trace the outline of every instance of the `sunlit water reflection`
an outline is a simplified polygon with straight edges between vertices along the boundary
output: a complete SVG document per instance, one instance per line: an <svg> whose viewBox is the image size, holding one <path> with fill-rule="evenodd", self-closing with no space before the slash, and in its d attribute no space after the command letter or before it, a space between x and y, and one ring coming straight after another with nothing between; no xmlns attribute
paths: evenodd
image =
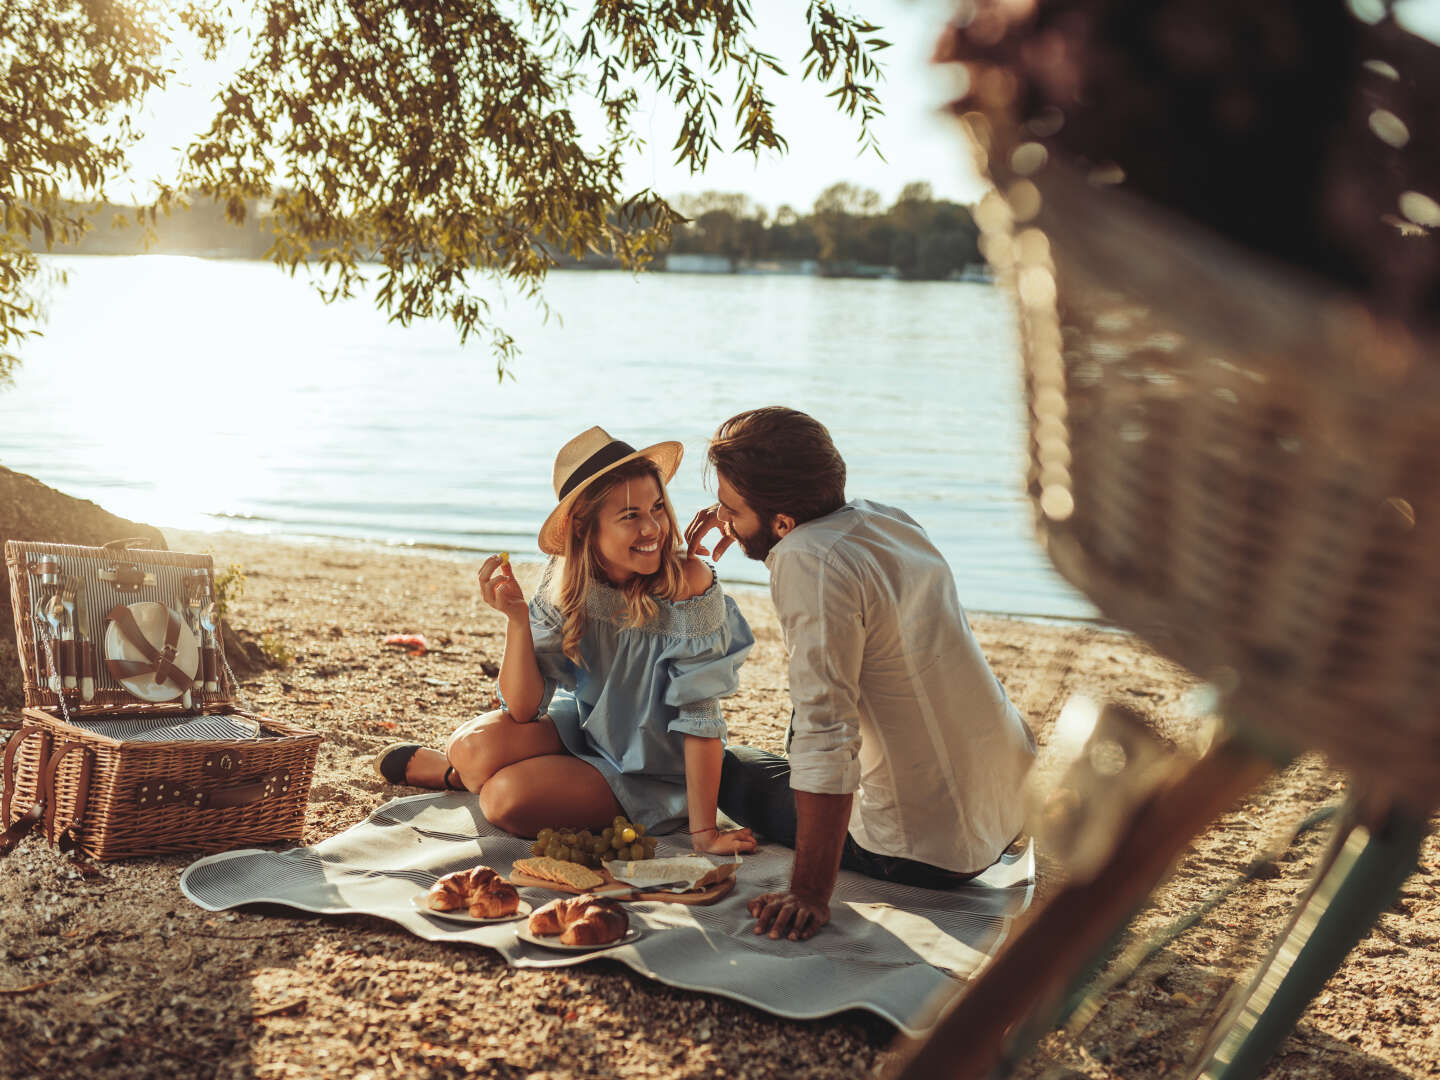
<svg viewBox="0 0 1440 1080"><path fill-rule="evenodd" d="M1053 572L1032 536L1024 488L1024 414L1012 317L1003 292L983 285L824 280L804 277L556 272L545 289L558 321L517 300L496 313L524 348L512 379L499 384L485 343L460 346L448 325L395 326L362 298L325 306L308 286L265 263L146 257L47 259L70 278L50 295L47 334L26 344L14 387L0 395L0 462L128 517L174 527L254 531L535 554L534 534L553 503L550 480L554 452L568 437L596 422L632 444L679 438L688 452L671 490L682 517L709 500L702 474L705 441L722 419L743 408L781 402L811 412L828 424L849 464L851 493L903 506L924 525L951 561L965 604L972 609L1066 616L1093 614L1092 607ZM736 551L720 563L727 579L761 583L765 570Z"/></svg>

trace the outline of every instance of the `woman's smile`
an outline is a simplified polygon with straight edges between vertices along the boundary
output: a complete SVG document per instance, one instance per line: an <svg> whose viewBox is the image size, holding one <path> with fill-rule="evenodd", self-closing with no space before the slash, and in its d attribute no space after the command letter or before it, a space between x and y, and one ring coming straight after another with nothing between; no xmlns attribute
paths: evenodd
<svg viewBox="0 0 1440 1080"><path fill-rule="evenodd" d="M670 538L669 517L663 493L655 480L649 476L616 486L601 505L598 515L597 546L600 563L613 584L620 584L636 574L649 575L656 572L661 562L663 546Z"/></svg>

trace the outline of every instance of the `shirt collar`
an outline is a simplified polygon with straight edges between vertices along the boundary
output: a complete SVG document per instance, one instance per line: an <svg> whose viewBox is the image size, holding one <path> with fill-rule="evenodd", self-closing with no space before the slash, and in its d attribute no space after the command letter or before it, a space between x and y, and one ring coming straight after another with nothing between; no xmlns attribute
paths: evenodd
<svg viewBox="0 0 1440 1080"><path fill-rule="evenodd" d="M855 508L855 500L849 500L829 514L798 525L783 537L778 540L764 558L764 563L768 570L773 568L773 560L782 547L804 530L820 525L843 513Z"/></svg>

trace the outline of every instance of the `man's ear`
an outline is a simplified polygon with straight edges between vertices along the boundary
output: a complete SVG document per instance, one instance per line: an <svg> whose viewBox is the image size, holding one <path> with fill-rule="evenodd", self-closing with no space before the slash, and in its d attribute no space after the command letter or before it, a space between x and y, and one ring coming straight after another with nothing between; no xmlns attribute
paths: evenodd
<svg viewBox="0 0 1440 1080"><path fill-rule="evenodd" d="M795 520L792 516L784 514L776 514L772 520L772 531L776 537L782 538L795 528L796 524Z"/></svg>

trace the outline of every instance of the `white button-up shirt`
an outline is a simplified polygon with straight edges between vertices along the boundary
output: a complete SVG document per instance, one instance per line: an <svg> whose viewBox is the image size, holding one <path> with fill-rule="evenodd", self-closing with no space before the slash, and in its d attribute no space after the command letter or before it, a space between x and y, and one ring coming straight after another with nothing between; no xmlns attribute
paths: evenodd
<svg viewBox="0 0 1440 1080"><path fill-rule="evenodd" d="M856 795L848 830L861 847L879 854L909 858L954 871L973 872L988 866L1023 828L1022 781L1035 756L1034 737L987 664L961 607L950 568L920 526L901 510L856 499L831 514L800 525L780 540L767 557L772 595L790 659L790 692L794 709L789 750L792 789L815 793Z"/></svg>

